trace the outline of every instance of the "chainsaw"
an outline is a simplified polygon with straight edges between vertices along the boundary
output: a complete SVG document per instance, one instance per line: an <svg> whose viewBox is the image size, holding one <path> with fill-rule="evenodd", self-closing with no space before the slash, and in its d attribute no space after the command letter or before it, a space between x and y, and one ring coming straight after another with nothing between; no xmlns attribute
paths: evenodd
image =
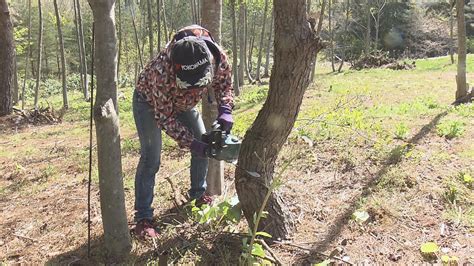
<svg viewBox="0 0 474 266"><path fill-rule="evenodd" d="M208 148L207 153L208 157L221 161L225 161L229 163L234 163L237 161L241 145L241 141L235 136L227 133L227 132L220 129L220 125L216 123L213 123L211 131L207 132L202 135L202 141L208 144Z"/></svg>

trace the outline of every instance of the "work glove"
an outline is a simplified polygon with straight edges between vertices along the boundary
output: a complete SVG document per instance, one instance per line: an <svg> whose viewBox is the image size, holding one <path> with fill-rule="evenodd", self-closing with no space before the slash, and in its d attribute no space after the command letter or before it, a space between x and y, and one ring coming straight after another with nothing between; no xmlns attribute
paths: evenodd
<svg viewBox="0 0 474 266"><path fill-rule="evenodd" d="M220 129L228 133L229 133L232 128L233 124L232 109L230 106L226 105L220 105L218 109L218 116L216 120L219 125L220 125Z"/></svg>
<svg viewBox="0 0 474 266"><path fill-rule="evenodd" d="M207 157L208 153L208 144L203 142L196 139L194 139L191 144L191 148L190 146L191 152L200 157Z"/></svg>

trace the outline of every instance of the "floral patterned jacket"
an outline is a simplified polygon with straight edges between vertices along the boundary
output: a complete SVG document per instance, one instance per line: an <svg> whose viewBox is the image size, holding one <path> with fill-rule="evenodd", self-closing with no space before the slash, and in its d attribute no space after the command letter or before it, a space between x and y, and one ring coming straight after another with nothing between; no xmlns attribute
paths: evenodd
<svg viewBox="0 0 474 266"><path fill-rule="evenodd" d="M140 74L136 85L136 89L153 108L157 126L164 130L167 134L175 140L181 148L189 148L194 137L191 131L179 121L176 117L178 113L190 110L197 105L202 98L207 98L207 89L213 89L218 106L225 105L233 108L232 70L224 51L216 44L220 54L220 59L217 64L212 82L207 88L199 89L181 90L176 85L175 74L170 57L171 48L176 41L176 36L184 30L191 30L193 35L200 36L210 36L209 32L202 27L195 25L180 30L170 43L153 59L149 62Z"/></svg>

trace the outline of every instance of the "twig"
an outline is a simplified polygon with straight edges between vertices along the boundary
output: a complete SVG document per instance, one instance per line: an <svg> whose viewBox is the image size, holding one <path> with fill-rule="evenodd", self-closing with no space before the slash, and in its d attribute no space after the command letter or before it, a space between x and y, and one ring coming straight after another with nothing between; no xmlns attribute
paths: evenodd
<svg viewBox="0 0 474 266"><path fill-rule="evenodd" d="M273 251L263 239L258 239L257 241L268 251L275 261L273 262L277 265L283 265L283 264L279 258L277 257Z"/></svg>
<svg viewBox="0 0 474 266"><path fill-rule="evenodd" d="M343 262L349 265L355 265L341 258L340 257L327 255L323 253L315 251L313 249L306 247L301 246L296 244L279 242L280 241L273 241L276 243L282 245L286 245L296 247L304 250L309 251L312 253L325 257L329 259L335 259L339 261Z"/></svg>
<svg viewBox="0 0 474 266"><path fill-rule="evenodd" d="M33 242L38 242L37 240L29 237L14 233L13 234L13 235L18 237L21 238L29 240Z"/></svg>

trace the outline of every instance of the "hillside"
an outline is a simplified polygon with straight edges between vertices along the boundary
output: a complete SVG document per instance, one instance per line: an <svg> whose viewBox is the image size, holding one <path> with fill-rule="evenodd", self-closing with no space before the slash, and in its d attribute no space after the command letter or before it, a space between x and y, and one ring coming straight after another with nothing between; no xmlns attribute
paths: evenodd
<svg viewBox="0 0 474 266"><path fill-rule="evenodd" d="M434 59L418 60L416 69L398 71L379 69L331 73L324 63L319 64L315 83L307 90L297 124L284 148L280 161L291 161L290 167L282 173L283 184L280 188L297 221L297 227L292 239L273 244L271 248L284 264L310 264L330 260L340 264L343 259L353 263L399 263L403 265L426 262L440 262L443 255L463 263L474 263L474 194L472 177L474 173L474 104L453 107L456 69L446 56ZM97 164L93 163L92 224L92 258L87 260L87 190L89 143L89 103L81 101L81 93L76 91L71 96L71 106L60 123L34 125L26 123L13 116L0 119L0 162L0 261L7 264L68 263L86 264L104 262L104 252L100 245L103 240L98 195ZM247 231L246 221L228 227L201 225L193 221L188 209L175 205L175 199L186 193L189 182L187 167L189 154L178 149L170 139L165 138L165 149L155 191L155 221L161 234L157 241L142 241L135 238L130 263L156 262L165 255L169 263L237 264L242 248L241 234ZM139 155L139 145L131 110L132 85L123 82L119 99L122 146L122 161L129 223L133 222L134 175ZM268 86L246 86L237 102L234 133L243 137L265 99ZM226 194L222 197L231 198L235 193L233 186L233 166L226 165ZM435 242L439 248L434 256L423 256L419 249L426 242ZM58 111L62 97L54 91L47 101ZM474 79L474 56L468 58L468 80Z"/></svg>

